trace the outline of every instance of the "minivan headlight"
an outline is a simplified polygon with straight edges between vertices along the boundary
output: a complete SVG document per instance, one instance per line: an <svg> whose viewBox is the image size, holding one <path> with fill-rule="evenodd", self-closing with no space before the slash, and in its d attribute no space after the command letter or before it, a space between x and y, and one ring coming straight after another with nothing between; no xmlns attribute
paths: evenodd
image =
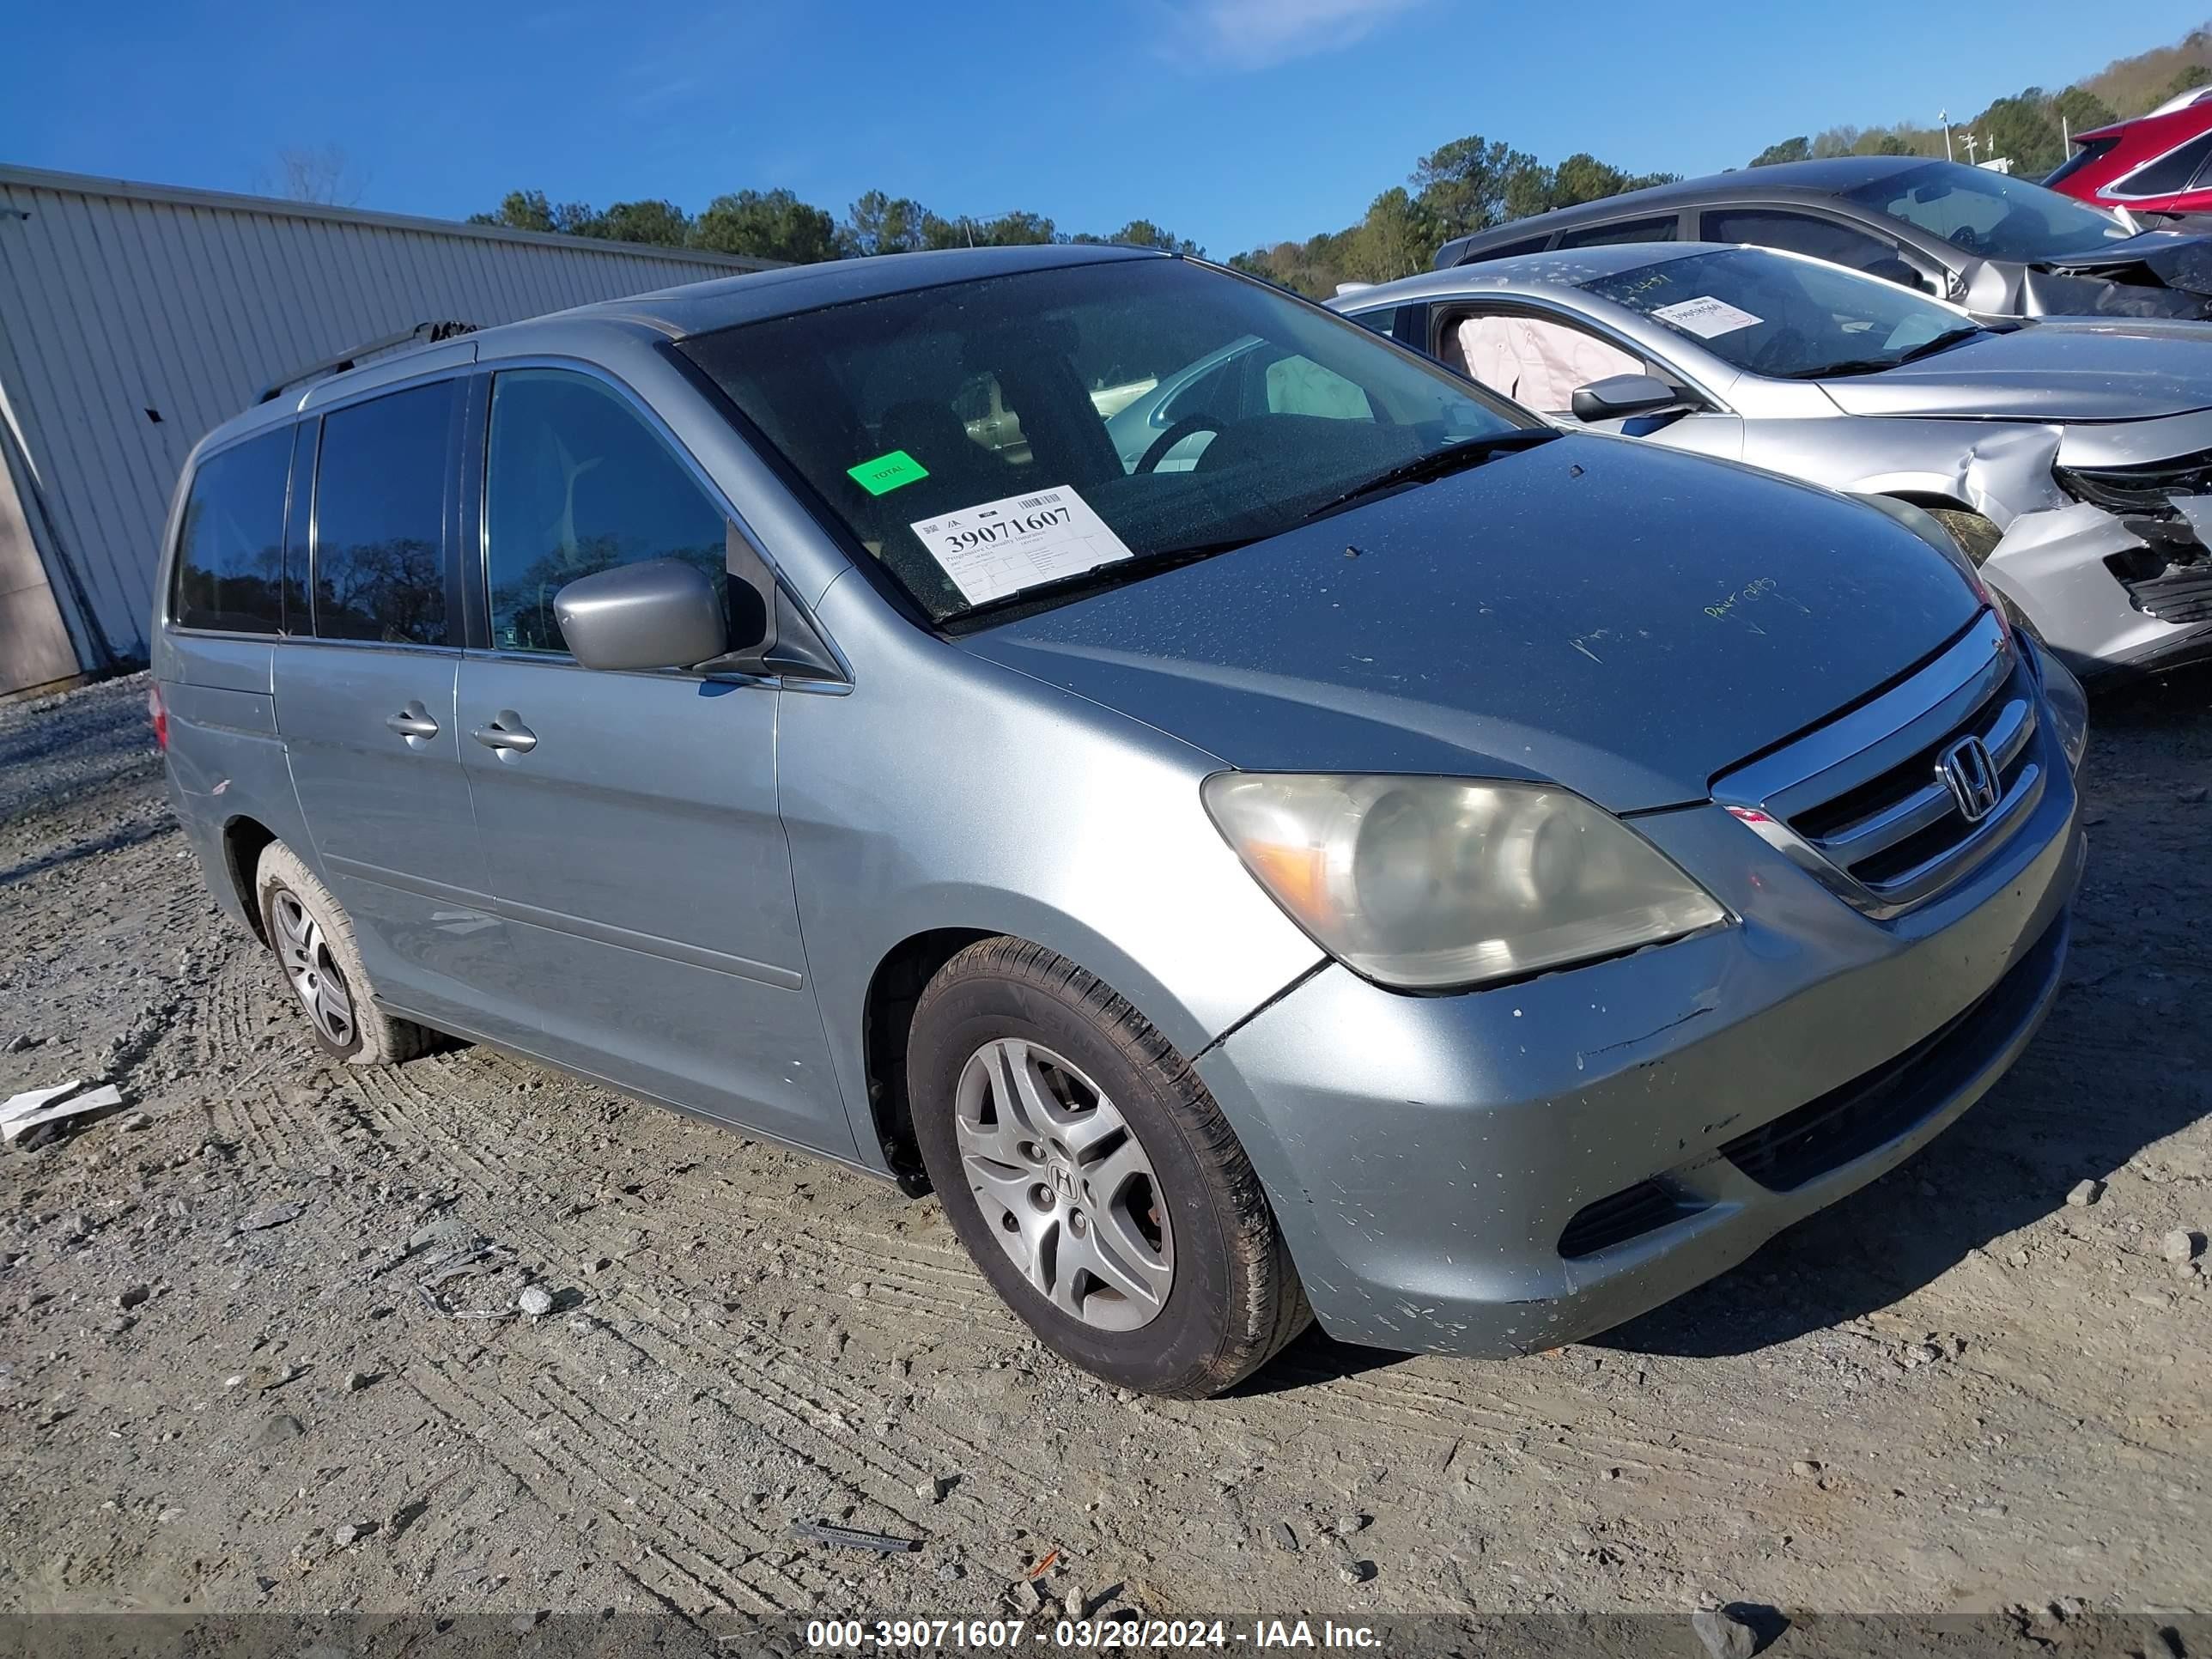
<svg viewBox="0 0 2212 1659"><path fill-rule="evenodd" d="M1250 871L1283 908L1331 955L1364 976L1398 988L1431 989L1471 986L1661 942L1729 920L1723 907L1646 841L1614 817L1558 787L1421 776L1228 773L1206 778L1201 793L1213 821Z"/></svg>

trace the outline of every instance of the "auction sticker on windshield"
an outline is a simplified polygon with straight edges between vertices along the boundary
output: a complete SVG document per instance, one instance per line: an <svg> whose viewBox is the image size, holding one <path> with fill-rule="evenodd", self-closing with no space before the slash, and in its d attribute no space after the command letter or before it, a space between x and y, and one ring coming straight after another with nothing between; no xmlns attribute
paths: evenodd
<svg viewBox="0 0 2212 1659"><path fill-rule="evenodd" d="M1711 296L1702 296L1654 309L1651 316L1702 338L1710 338L1761 324L1763 319Z"/></svg>
<svg viewBox="0 0 2212 1659"><path fill-rule="evenodd" d="M1072 487L1051 487L914 522L910 528L952 579L969 605L979 605L1131 556L1129 550Z"/></svg>

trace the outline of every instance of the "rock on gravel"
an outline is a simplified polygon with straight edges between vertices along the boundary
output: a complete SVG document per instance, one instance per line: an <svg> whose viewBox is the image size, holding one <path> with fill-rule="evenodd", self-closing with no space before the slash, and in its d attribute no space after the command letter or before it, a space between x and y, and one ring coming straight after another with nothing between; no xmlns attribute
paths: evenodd
<svg viewBox="0 0 2212 1659"><path fill-rule="evenodd" d="M1692 1627L1711 1659L1748 1659L1758 1649L1757 1635L1752 1628L1726 1610L1699 1610L1692 1615Z"/></svg>
<svg viewBox="0 0 2212 1659"><path fill-rule="evenodd" d="M518 1308L522 1314L533 1318L541 1317L551 1312L555 1305L555 1298L550 1291L539 1285L531 1285L522 1291L518 1299Z"/></svg>
<svg viewBox="0 0 2212 1659"><path fill-rule="evenodd" d="M266 1206L254 1211L240 1219L236 1224L235 1231L240 1232L268 1230L285 1224L295 1219L304 1212L305 1205L288 1201Z"/></svg>
<svg viewBox="0 0 2212 1659"><path fill-rule="evenodd" d="M2097 1203L2106 1190L2105 1183L2100 1179L2086 1178L2077 1183L2067 1194L2066 1202L2071 1207L2087 1207Z"/></svg>
<svg viewBox="0 0 2212 1659"><path fill-rule="evenodd" d="M2165 1260L2171 1263L2179 1264L2190 1262L2197 1253L2197 1241L2193 1232L2185 1229L2175 1229L2166 1234L2161 1242L2161 1250Z"/></svg>

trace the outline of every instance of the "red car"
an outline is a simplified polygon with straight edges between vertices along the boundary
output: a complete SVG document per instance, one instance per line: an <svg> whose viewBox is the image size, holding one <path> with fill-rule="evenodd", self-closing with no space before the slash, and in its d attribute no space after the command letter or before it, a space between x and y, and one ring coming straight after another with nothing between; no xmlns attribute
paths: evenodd
<svg viewBox="0 0 2212 1659"><path fill-rule="evenodd" d="M2074 135L2075 153L2044 182L2050 187L2107 210L2124 210L2140 222L2151 222L2173 216L2212 214L2212 85L2190 90L2142 118Z"/></svg>

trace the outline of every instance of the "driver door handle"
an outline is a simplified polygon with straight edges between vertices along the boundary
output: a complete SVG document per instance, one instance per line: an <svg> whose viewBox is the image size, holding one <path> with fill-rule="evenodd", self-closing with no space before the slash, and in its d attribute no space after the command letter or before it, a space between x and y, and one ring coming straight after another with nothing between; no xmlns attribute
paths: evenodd
<svg viewBox="0 0 2212 1659"><path fill-rule="evenodd" d="M426 714L417 714L408 709L389 715L385 722L388 730L406 738L429 738L438 736L440 728L436 721Z"/></svg>
<svg viewBox="0 0 2212 1659"><path fill-rule="evenodd" d="M526 753L536 747L538 740L535 733L526 727L514 711L502 709L489 724L474 729L471 735L477 742L495 750L505 753Z"/></svg>

